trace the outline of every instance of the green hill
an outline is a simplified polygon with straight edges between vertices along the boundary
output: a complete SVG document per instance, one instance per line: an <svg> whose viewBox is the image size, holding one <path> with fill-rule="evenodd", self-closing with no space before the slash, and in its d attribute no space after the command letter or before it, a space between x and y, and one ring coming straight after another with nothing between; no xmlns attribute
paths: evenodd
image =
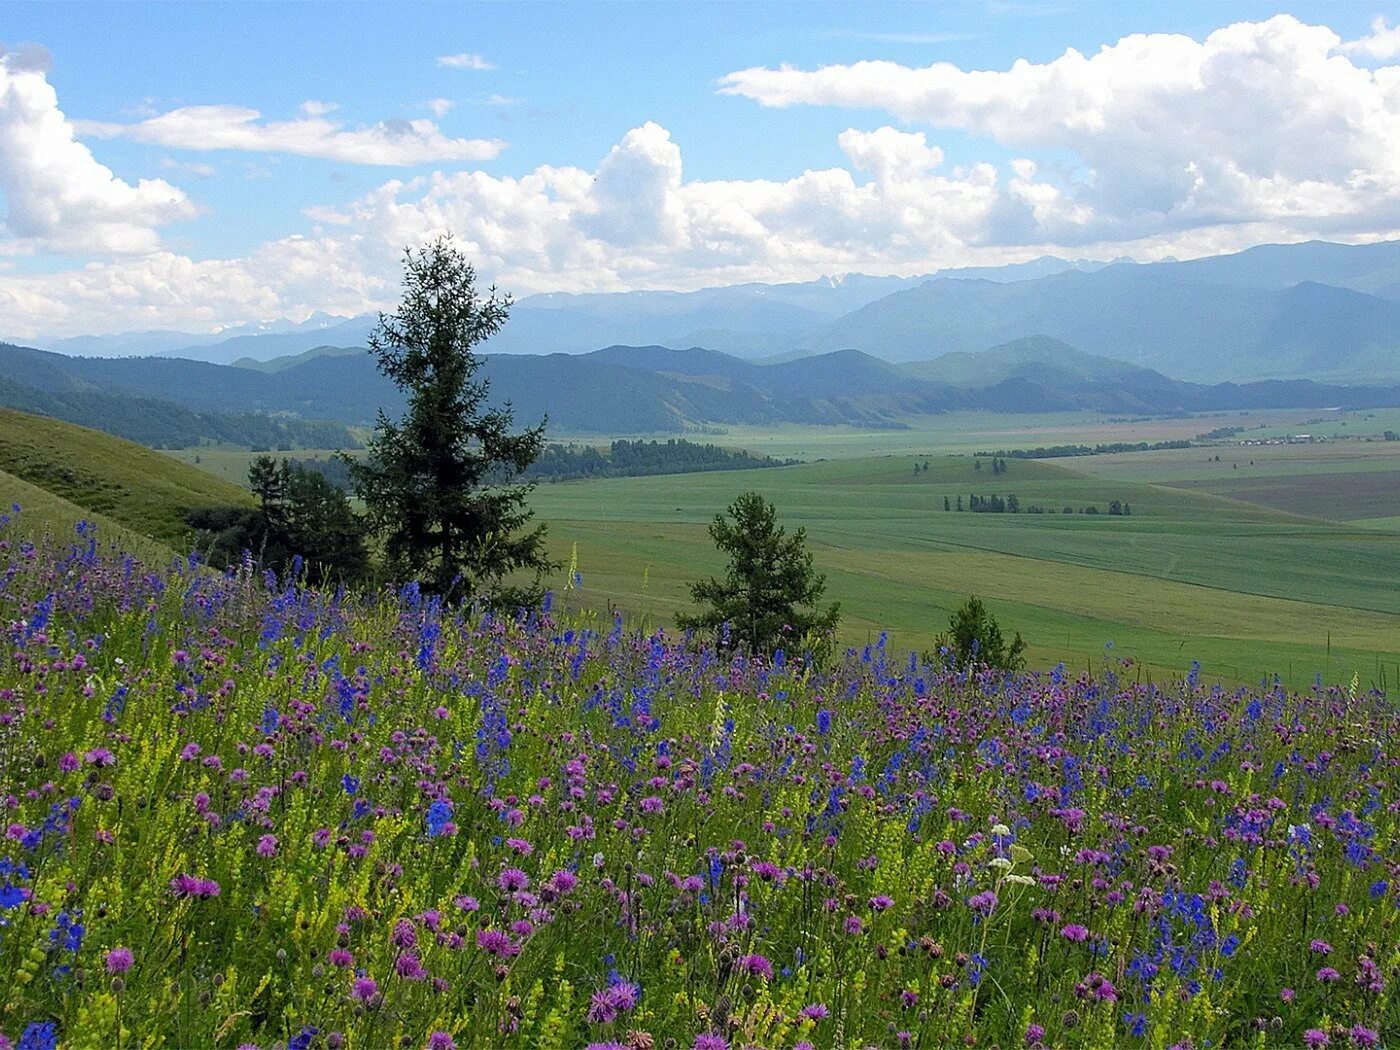
<svg viewBox="0 0 1400 1050"><path fill-rule="evenodd" d="M50 418L0 408L0 460L6 471L0 474L0 501L24 505L38 489L52 497L39 509L57 525L66 520L71 506L81 515L97 516L164 544L182 546L190 536L185 517L194 508L251 504L252 496L243 489L132 442Z"/></svg>

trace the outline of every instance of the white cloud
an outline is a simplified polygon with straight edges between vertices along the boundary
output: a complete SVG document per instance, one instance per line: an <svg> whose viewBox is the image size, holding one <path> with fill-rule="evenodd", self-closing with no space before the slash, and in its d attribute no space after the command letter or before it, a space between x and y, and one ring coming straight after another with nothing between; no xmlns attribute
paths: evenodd
<svg viewBox="0 0 1400 1050"><path fill-rule="evenodd" d="M428 100L424 105L436 118L440 119L444 116L454 107L455 103L453 100L439 97Z"/></svg>
<svg viewBox="0 0 1400 1050"><path fill-rule="evenodd" d="M0 279L0 313L24 320L19 335L197 325L206 327L277 315L302 316L317 308L347 314L382 305L393 296L400 249L450 231L486 278L513 292L695 286L741 280L800 279L830 271L918 272L959 261L989 261L1001 250L987 243L988 233L1015 219L1021 231L1033 231L1043 215L1062 225L1066 220L1053 201L1033 200L1034 171L1022 171L1016 182L1003 187L990 164L943 173L943 154L919 133L847 130L837 140L852 166L806 171L788 180L684 181L681 150L665 128L651 122L628 132L593 169L543 166L521 177L495 177L480 171L438 172L409 180L392 180L344 206L306 208L314 233L269 243L244 259L198 262L164 253L134 262L97 265L66 274Z"/></svg>
<svg viewBox="0 0 1400 1050"><path fill-rule="evenodd" d="M337 110L340 106L336 103L317 100L307 100L302 102L298 108L307 117L320 117ZM147 114L153 116L157 114Z"/></svg>
<svg viewBox="0 0 1400 1050"><path fill-rule="evenodd" d="M479 54L465 52L437 57L437 64L444 67L482 71L494 70L497 66Z"/></svg>
<svg viewBox="0 0 1400 1050"><path fill-rule="evenodd" d="M40 48L0 53L0 192L5 206L3 228L7 236L20 242L23 250L35 249L77 253L104 252L118 253L151 251L158 245L157 226L194 215L196 209L180 189L160 179L142 179L133 185L119 178L76 139L73 125L59 107L56 93L47 80L48 57Z"/></svg>
<svg viewBox="0 0 1400 1050"><path fill-rule="evenodd" d="M407 166L439 162L488 160L497 157L506 145L498 139L464 139L445 136L432 120L391 118L369 127L349 128L325 118L325 103L304 103L302 118L283 121L263 120L258 110L230 105L206 105L182 107L136 123L78 122L80 130L97 137L123 137L163 147L196 150L232 150L290 154L357 164Z"/></svg>
<svg viewBox="0 0 1400 1050"><path fill-rule="evenodd" d="M1341 52L1360 55L1375 59L1386 60L1400 57L1400 26L1389 27L1385 16L1378 16L1372 20L1372 33L1366 37L1342 43L1337 49Z"/></svg>
<svg viewBox="0 0 1400 1050"><path fill-rule="evenodd" d="M801 280L835 272L920 273L943 267L1020 261L1047 253L1092 257L1188 257L1314 237L1361 242L1400 235L1400 66L1358 67L1332 31L1284 17L1224 28L1202 41L1167 35L1130 36L1089 56L1070 51L1048 63L1019 62L1000 72L866 62L815 70L755 69L725 77L724 90L773 106L804 104L878 108L925 128L957 128L999 143L1009 162L950 164L937 132L889 126L848 128L837 137L842 162L773 179L688 180L681 147L658 122L634 127L590 168L545 165L508 177L466 168L389 181L349 201L305 207L308 232L267 243L240 259L194 260L162 250L62 273L28 274L15 267L0 277L0 312L10 336L177 326L206 328L279 315L302 318L316 308L350 314L393 301L401 248L451 231L485 278L512 292L688 288L750 280ZM153 136L228 148L394 156L374 130L348 131L319 112L278 125L248 111L208 107L165 114L133 126ZM141 195L93 161L68 130L111 194ZM22 256L21 242L0 242L0 255ZM13 163L11 149L0 149L0 172ZM153 245L152 221L134 227ZM67 230L87 230L80 217Z"/></svg>
<svg viewBox="0 0 1400 1050"><path fill-rule="evenodd" d="M1003 71L965 70L947 62L916 68L883 60L802 70L788 67L744 69L722 78L719 90L773 107L816 105L885 110L902 120L970 132L1019 151L1069 152L1078 158L1077 170L1060 173L1055 184L1088 237L1131 238L1219 223L1289 220L1356 232L1400 217L1400 67L1366 70L1339 53L1342 41L1326 26L1308 26L1287 15L1224 27L1200 41L1176 34L1131 35L1088 56L1072 49L1047 64L1020 60ZM1370 53L1381 54L1380 25Z"/></svg>

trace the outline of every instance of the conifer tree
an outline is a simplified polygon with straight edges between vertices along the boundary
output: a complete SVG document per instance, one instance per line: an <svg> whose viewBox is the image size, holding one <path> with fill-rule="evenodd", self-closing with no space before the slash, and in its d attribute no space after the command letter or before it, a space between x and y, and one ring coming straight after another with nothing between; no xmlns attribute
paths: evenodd
<svg viewBox="0 0 1400 1050"><path fill-rule="evenodd" d="M719 550L730 557L724 578L711 578L691 585L692 599L708 608L677 618L681 628L714 632L722 642L756 652L769 652L790 640L801 640L831 633L839 619L839 605L818 606L825 589L825 577L814 570L812 555L806 546L805 530L800 528L789 534L778 524L775 507L755 491L740 495L724 514L717 514L708 529Z"/></svg>
<svg viewBox="0 0 1400 1050"><path fill-rule="evenodd" d="M408 411L396 422L381 411L364 460L349 462L356 493L365 504L369 528L382 539L387 566L399 577L417 579L426 591L449 598L481 597L495 605L527 604L539 597L543 575L555 568L544 547L545 526L535 523L526 499L532 486L515 480L544 450L544 422L515 433L511 406L489 407L489 381L479 374L483 363L477 348L506 324L511 300L490 287L484 297L477 289L474 268L448 238L442 238L417 251L405 250L403 298L395 314L382 314L368 344L382 372L408 396Z"/></svg>

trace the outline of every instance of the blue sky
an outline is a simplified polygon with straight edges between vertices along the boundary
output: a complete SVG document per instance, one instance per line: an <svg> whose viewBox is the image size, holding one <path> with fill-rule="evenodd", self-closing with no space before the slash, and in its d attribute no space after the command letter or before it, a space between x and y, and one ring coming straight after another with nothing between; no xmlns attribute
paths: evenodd
<svg viewBox="0 0 1400 1050"><path fill-rule="evenodd" d="M1396 4L1081 4L1035 1L946 4L22 4L4 7L0 91L0 328L24 336L153 327L201 329L322 308L343 313L391 298L395 246L450 229L479 257L483 272L521 291L698 286L747 279L793 280L844 271L917 273L952 265L1018 260L1040 254L1209 254L1274 239L1377 239L1400 228L1400 66Z"/></svg>

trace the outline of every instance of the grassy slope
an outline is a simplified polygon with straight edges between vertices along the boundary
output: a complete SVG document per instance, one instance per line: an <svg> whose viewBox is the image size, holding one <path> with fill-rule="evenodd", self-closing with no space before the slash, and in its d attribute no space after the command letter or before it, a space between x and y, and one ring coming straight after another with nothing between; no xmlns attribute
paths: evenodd
<svg viewBox="0 0 1400 1050"><path fill-rule="evenodd" d="M0 532L0 538L19 538L36 542L48 535L61 543L78 542L75 530L77 523L84 521L96 527L99 541L113 543L152 564L175 556L175 548L129 528L112 518L85 510L75 504L4 471L0 471L0 500L4 500L4 512L11 519ZM22 509L17 516L10 508L16 504Z"/></svg>
<svg viewBox="0 0 1400 1050"><path fill-rule="evenodd" d="M56 420L0 409L0 461L6 473L0 475L0 499L6 505L36 496L32 489L40 489L51 497L44 512L66 525L69 504L82 516L104 518L161 543L179 545L189 533L184 518L190 508L251 503L251 496L244 490L136 444ZM33 488L22 492L15 480Z"/></svg>
<svg viewBox="0 0 1400 1050"><path fill-rule="evenodd" d="M720 566L703 527L713 513L746 486L757 487L777 503L787 522L807 527L833 595L844 603L846 640L860 643L886 627L899 647L926 647L957 603L974 591L1031 640L1033 661L1097 661L1107 643L1159 670L1180 670L1194 658L1232 680L1276 670L1302 682L1318 669L1330 674L1373 673L1378 658L1393 665L1400 650L1400 598L1377 582L1400 573L1400 536L1378 534L1208 496L1118 480L1092 479L1044 462L1013 462L1004 478L974 473L968 459L931 460L931 471L914 476L910 459L893 458L835 462L722 477L697 475L545 486L536 491L535 506L551 522L556 549L566 560L575 541L586 589L572 600L647 612L664 621L687 604L685 583ZM1126 497L1135 517L944 514L941 498L971 492L1016 492L1024 503L1082 504Z"/></svg>

